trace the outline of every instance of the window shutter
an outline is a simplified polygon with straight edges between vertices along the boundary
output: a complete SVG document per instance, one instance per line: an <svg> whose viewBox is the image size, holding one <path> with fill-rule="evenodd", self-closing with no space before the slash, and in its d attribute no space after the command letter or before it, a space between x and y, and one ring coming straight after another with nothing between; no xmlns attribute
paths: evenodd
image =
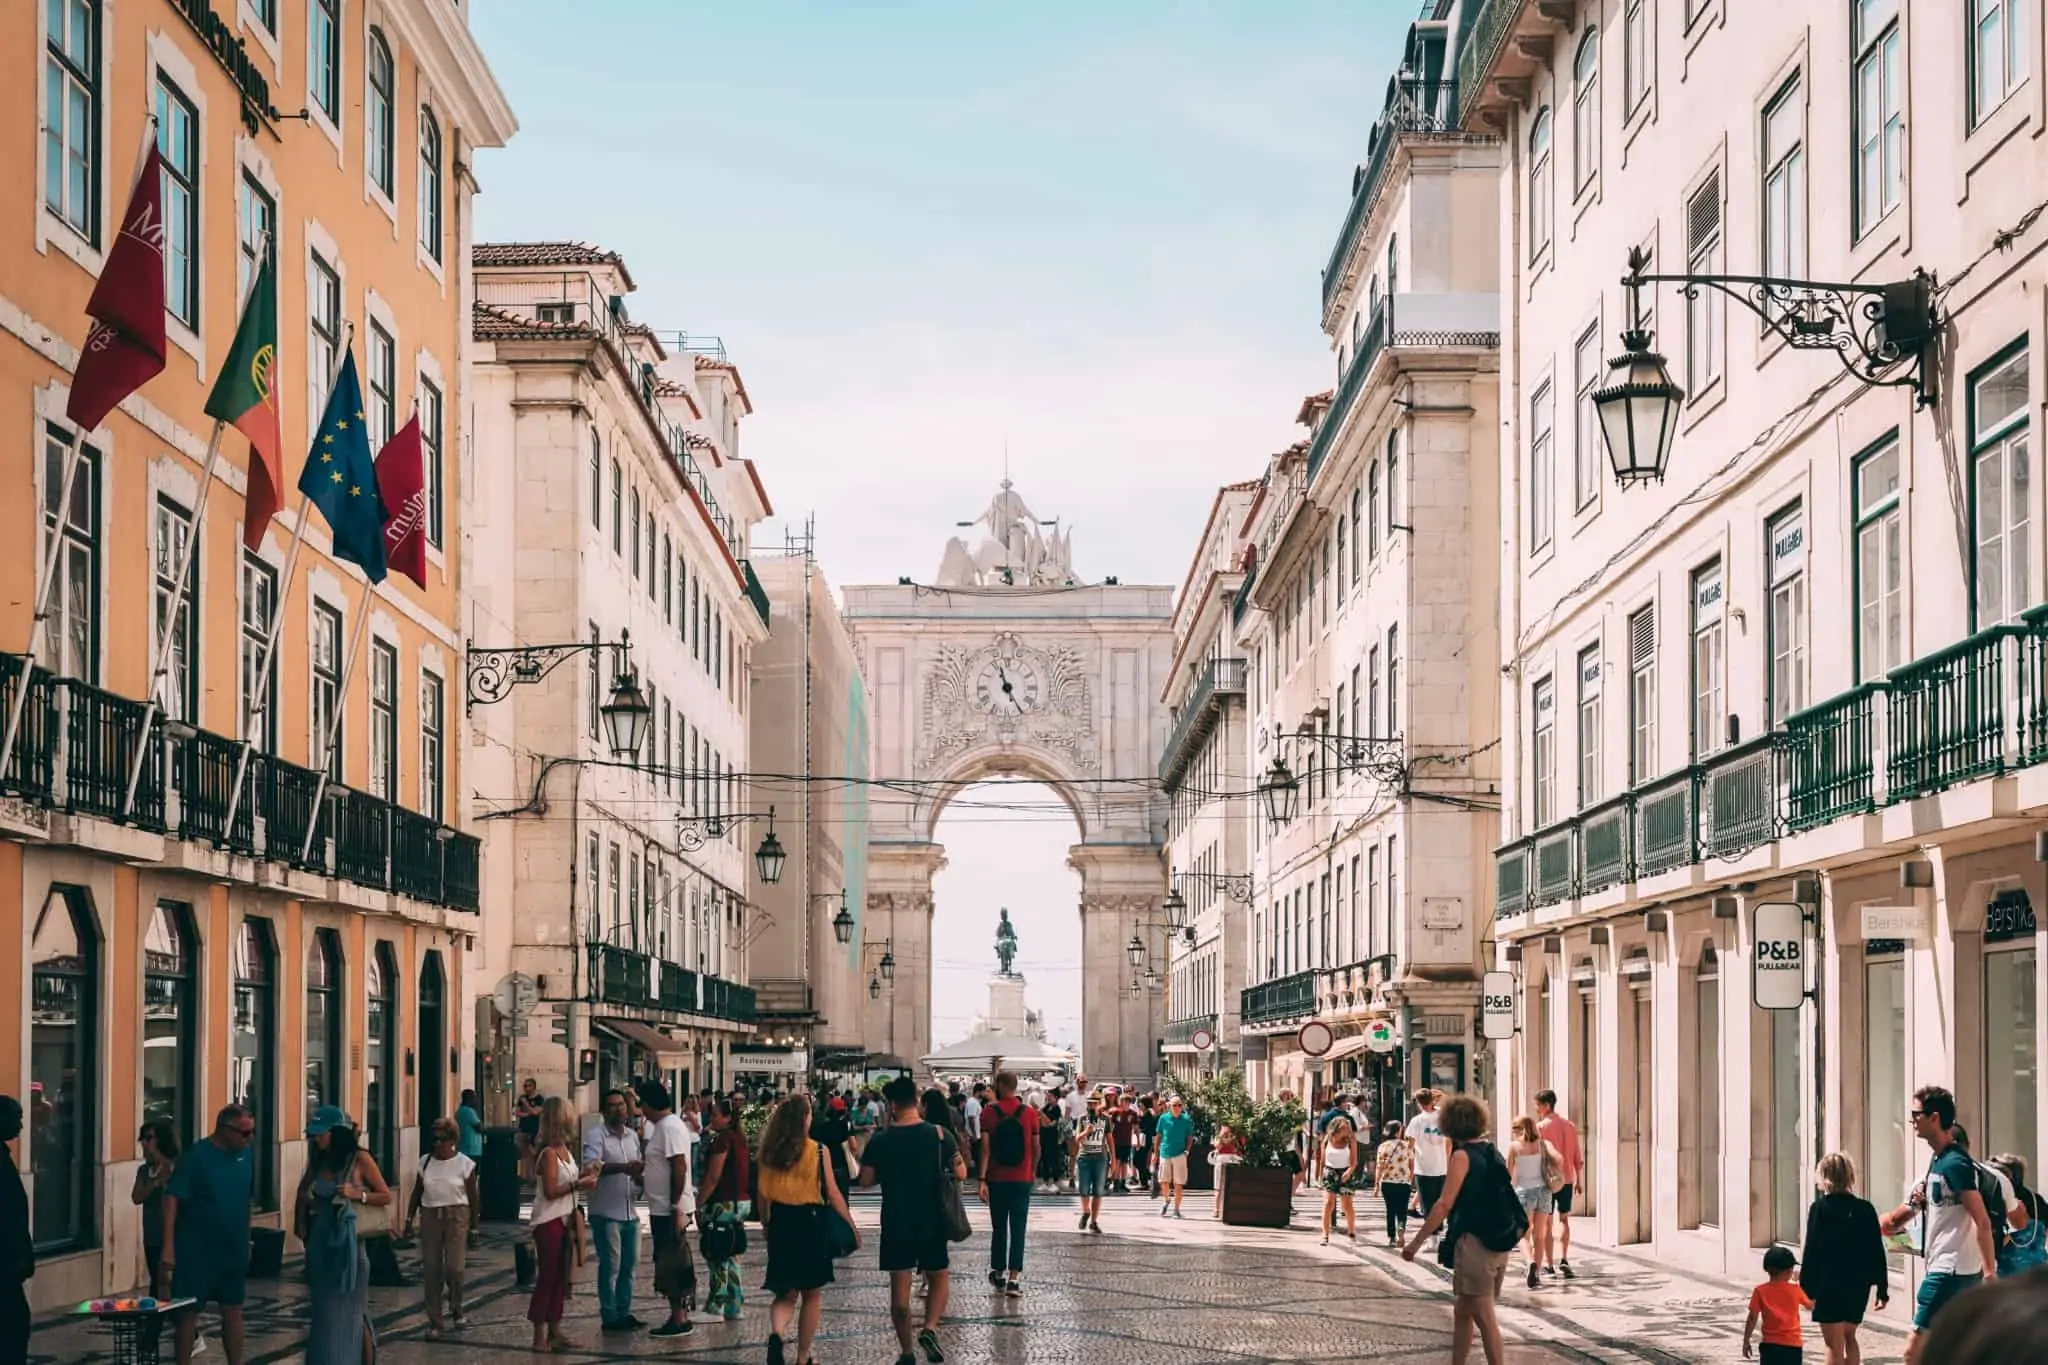
<svg viewBox="0 0 2048 1365"><path fill-rule="evenodd" d="M1687 253L1689 259L1713 243L1719 233L1721 222L1721 175L1718 167L1712 170L1688 203L1687 214Z"/></svg>
<svg viewBox="0 0 2048 1365"><path fill-rule="evenodd" d="M1632 668L1641 668L1653 660L1655 652L1655 605L1645 607L1630 618L1629 632Z"/></svg>

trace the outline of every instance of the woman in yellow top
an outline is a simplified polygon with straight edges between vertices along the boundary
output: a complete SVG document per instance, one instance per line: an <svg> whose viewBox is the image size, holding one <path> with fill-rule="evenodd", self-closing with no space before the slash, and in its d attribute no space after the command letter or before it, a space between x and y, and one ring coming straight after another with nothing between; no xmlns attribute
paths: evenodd
<svg viewBox="0 0 2048 1365"><path fill-rule="evenodd" d="M767 1365L785 1365L783 1336L793 1316L798 1317L798 1364L810 1365L810 1352L822 1309L822 1288L834 1281L833 1260L822 1217L827 1204L851 1224L850 1212L819 1143L810 1140L811 1104L807 1096L798 1093L783 1100L772 1113L764 1133L758 1160L758 1196L767 1249L766 1290L776 1296L771 1307Z"/></svg>

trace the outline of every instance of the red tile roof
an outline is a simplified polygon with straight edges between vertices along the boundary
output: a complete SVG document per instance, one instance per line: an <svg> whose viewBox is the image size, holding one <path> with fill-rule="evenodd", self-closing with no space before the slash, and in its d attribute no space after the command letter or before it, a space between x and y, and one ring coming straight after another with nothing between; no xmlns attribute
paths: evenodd
<svg viewBox="0 0 2048 1365"><path fill-rule="evenodd" d="M694 357L696 370L716 370L730 373L745 413L751 415L754 410L751 400L737 366L732 361L697 353Z"/></svg>
<svg viewBox="0 0 2048 1365"><path fill-rule="evenodd" d="M551 338L573 339L595 337L593 330L581 322L546 322L517 315L481 302L473 304L473 337L478 340L497 340Z"/></svg>
<svg viewBox="0 0 2048 1365"><path fill-rule="evenodd" d="M581 242L555 241L544 242L477 243L472 246L472 265L481 268L529 268L559 266L610 265L620 272L626 289L630 290L636 287L629 270L620 254Z"/></svg>

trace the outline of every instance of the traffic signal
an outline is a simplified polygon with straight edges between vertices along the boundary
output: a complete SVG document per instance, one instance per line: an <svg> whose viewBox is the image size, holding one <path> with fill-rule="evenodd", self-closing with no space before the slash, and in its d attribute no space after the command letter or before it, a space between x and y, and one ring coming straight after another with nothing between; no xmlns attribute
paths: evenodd
<svg viewBox="0 0 2048 1365"><path fill-rule="evenodd" d="M556 1045L568 1050L573 1044L571 1006L566 1003L557 1004L555 1017L552 1027L552 1041Z"/></svg>
<svg viewBox="0 0 2048 1365"><path fill-rule="evenodd" d="M579 1080L581 1084L588 1084L595 1080L597 1073L597 1054L595 1048L583 1048L579 1055Z"/></svg>

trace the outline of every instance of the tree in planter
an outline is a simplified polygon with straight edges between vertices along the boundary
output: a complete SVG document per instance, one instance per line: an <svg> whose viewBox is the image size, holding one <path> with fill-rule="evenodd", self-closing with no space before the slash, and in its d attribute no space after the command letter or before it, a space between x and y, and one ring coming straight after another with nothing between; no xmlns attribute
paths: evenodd
<svg viewBox="0 0 2048 1365"><path fill-rule="evenodd" d="M1272 1100L1256 1103L1250 1098L1240 1072L1234 1070L1223 1072L1202 1086L1202 1099L1216 1128L1228 1124L1243 1150L1240 1163L1224 1169L1223 1222L1235 1225L1284 1227L1290 1221L1294 1175L1286 1160L1307 1117L1299 1102Z"/></svg>

